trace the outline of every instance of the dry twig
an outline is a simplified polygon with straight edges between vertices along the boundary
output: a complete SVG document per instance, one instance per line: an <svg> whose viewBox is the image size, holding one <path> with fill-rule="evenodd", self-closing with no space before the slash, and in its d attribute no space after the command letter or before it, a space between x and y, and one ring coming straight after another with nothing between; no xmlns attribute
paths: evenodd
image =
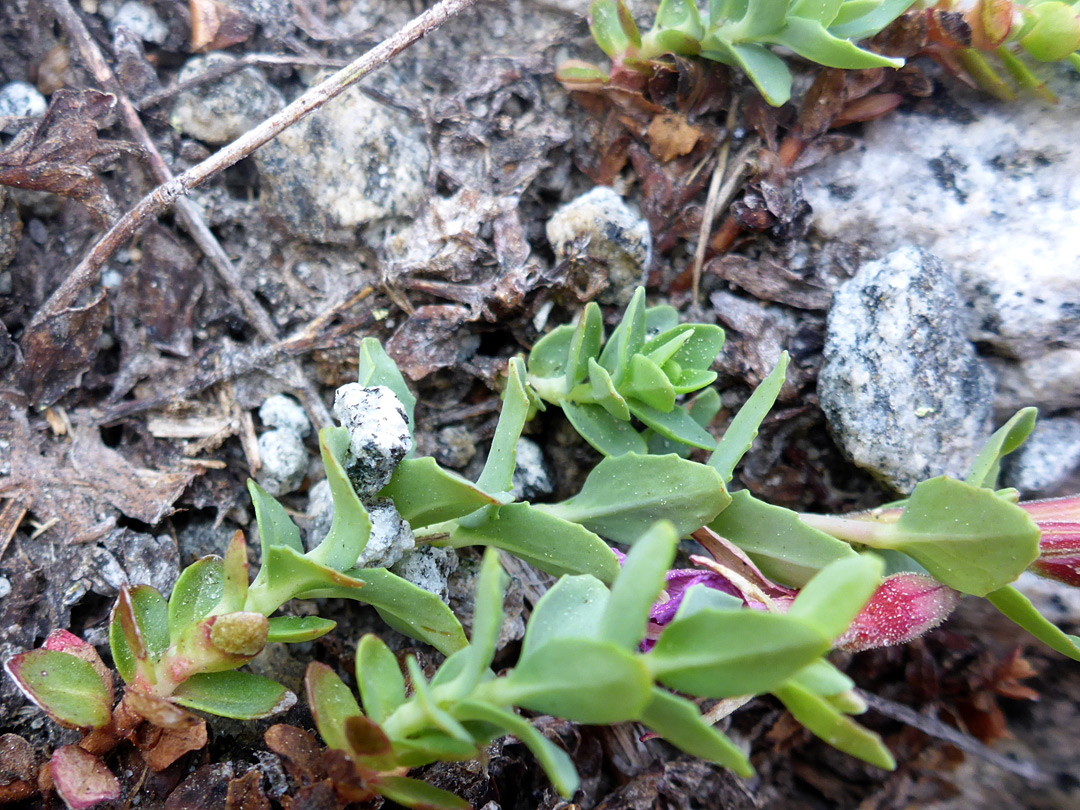
<svg viewBox="0 0 1080 810"><path fill-rule="evenodd" d="M117 93L125 123L142 145L148 148L151 167L160 184L107 231L35 314L30 327L40 326L52 315L73 304L79 293L98 279L101 268L111 255L154 218L175 203L193 237L211 260L229 287L237 296L253 324L266 340L277 341L277 330L266 311L243 286L229 258L192 205L182 197L211 177L242 159L418 40L473 4L476 0L442 0L375 47L207 159L174 178L153 145L132 104L119 90L111 70L77 14L66 0L47 0L72 38L97 79ZM318 396L308 402L313 389L304 398L309 411L321 409L322 413L312 415L317 423L329 424L329 415Z"/></svg>

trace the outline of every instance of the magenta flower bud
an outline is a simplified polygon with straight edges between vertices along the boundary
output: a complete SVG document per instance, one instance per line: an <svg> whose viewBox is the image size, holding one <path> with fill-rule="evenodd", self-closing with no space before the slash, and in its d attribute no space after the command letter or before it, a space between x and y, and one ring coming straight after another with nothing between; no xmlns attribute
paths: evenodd
<svg viewBox="0 0 1080 810"><path fill-rule="evenodd" d="M1055 523L1039 524L1042 531L1040 542L1040 557L1030 566L1030 570L1044 577L1056 580L1075 587L1080 587L1080 523L1064 523Z"/></svg>
<svg viewBox="0 0 1080 810"><path fill-rule="evenodd" d="M853 652L906 643L922 635L942 623L955 608L959 600L959 593L926 575L914 573L901 573L887 577L836 644L838 648Z"/></svg>

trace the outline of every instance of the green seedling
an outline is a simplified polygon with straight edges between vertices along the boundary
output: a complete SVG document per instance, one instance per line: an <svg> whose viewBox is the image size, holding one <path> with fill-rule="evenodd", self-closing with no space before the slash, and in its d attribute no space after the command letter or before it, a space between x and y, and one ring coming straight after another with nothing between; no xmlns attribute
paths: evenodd
<svg viewBox="0 0 1080 810"><path fill-rule="evenodd" d="M661 0L652 29L642 34L622 0L594 0L589 9L590 28L596 42L613 62L609 72L588 63L573 61L560 66L557 77L571 89L596 89L608 85L638 88L655 72L659 61L671 57L702 57L742 70L768 102L777 107L790 99L792 79L786 63L769 48L777 45L810 61L834 68L902 67L904 60L885 57L854 43L877 34L912 4L911 0L709 0L703 16L694 0Z"/></svg>

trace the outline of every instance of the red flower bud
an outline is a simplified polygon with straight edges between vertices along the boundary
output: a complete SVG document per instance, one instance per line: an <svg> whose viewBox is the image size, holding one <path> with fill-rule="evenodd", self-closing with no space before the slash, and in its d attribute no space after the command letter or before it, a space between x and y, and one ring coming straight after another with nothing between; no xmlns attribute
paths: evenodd
<svg viewBox="0 0 1080 810"><path fill-rule="evenodd" d="M959 600L959 594L931 577L915 573L901 573L887 577L852 623L849 629L838 641L836 647L850 651L860 651L885 646L903 644L920 636L942 623L955 608Z"/></svg>

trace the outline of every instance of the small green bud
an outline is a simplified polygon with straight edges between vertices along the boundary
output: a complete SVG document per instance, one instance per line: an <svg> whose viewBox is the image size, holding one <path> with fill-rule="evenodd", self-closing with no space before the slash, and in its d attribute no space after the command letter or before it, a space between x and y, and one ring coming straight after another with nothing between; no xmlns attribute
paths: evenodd
<svg viewBox="0 0 1080 810"><path fill-rule="evenodd" d="M229 655L253 656L259 653L266 644L269 627L268 619L261 614L250 612L237 612L217 617L210 630L210 642L216 649Z"/></svg>
<svg viewBox="0 0 1080 810"><path fill-rule="evenodd" d="M1025 32L1020 39L1021 46L1035 59L1046 62L1062 60L1080 48L1080 15L1069 5L1058 0L1051 0L1034 6L1027 10L1028 19Z"/></svg>

